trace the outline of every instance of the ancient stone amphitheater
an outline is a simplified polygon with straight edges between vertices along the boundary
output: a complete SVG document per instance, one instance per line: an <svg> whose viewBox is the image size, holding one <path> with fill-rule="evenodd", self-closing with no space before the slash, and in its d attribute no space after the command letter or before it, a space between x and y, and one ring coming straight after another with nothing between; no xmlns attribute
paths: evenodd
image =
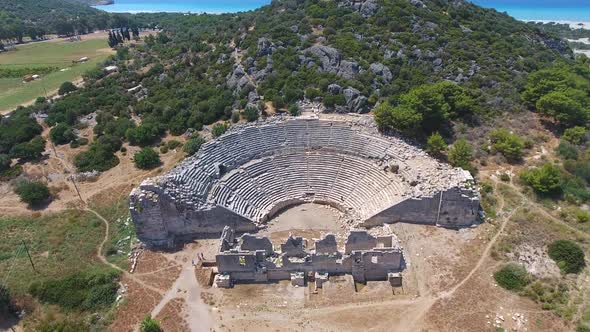
<svg viewBox="0 0 590 332"><path fill-rule="evenodd" d="M151 246L170 246L177 240L221 233L225 225L239 232L255 231L278 212L290 206L306 202L328 204L344 212L352 225L369 227L385 223L404 222L438 225L448 227L466 227L478 222L479 198L469 172L438 162L419 149L397 138L380 135L373 126L356 121L345 121L298 117L272 120L253 124L235 126L224 135L203 145L198 153L188 158L166 175L145 181L130 194L130 209L139 239Z"/></svg>

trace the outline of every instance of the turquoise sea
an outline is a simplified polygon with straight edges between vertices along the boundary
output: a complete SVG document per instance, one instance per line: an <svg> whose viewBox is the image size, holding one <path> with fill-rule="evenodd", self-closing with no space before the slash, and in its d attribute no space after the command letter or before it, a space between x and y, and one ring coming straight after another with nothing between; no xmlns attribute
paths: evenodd
<svg viewBox="0 0 590 332"><path fill-rule="evenodd" d="M520 20L545 20L590 22L590 0L472 0L472 2L483 7L492 8L502 12L506 12L510 15Z"/></svg>
<svg viewBox="0 0 590 332"><path fill-rule="evenodd" d="M472 2L481 6L491 8L506 12L517 19L526 20L565 20L590 22L590 0L472 0ZM270 3L271 0L115 0L115 5L97 6L97 8L112 12L191 12L195 13L206 12L211 13L234 12L252 10Z"/></svg>

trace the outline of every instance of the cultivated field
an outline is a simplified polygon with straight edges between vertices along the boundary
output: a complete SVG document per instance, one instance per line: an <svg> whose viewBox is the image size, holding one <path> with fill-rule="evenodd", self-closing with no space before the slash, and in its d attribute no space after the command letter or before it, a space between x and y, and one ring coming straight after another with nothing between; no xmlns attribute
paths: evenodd
<svg viewBox="0 0 590 332"><path fill-rule="evenodd" d="M11 69L24 68L31 68L31 75L36 74L34 68L57 67L58 69L46 75L42 75L41 79L23 84L22 77L0 78L0 114L12 111L16 106L30 103L40 96L54 94L61 84L66 81L75 81L85 72L106 59L113 51L108 47L104 33L82 36L82 41L71 42L67 39L58 39L18 46L14 49L4 53L0 53L0 69L5 68ZM73 64L72 61L88 56L89 61L81 64Z"/></svg>

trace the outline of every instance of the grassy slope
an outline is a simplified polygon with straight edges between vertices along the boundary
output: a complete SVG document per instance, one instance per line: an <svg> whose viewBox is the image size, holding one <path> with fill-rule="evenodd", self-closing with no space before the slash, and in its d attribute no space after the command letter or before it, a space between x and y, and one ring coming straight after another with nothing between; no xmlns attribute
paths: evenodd
<svg viewBox="0 0 590 332"><path fill-rule="evenodd" d="M47 75L40 80L23 84L19 78L0 79L0 112L10 111L19 105L30 102L36 98L45 94L46 89L48 94L54 91L65 81L72 81L77 79L85 72L107 58L110 52L104 39L92 39L79 42L60 41L56 42L44 42L18 46L16 51L0 54L0 66L17 67L55 66L61 68L71 68L65 72L57 71ZM72 65L72 61L86 56L91 60L83 64Z"/></svg>
<svg viewBox="0 0 590 332"><path fill-rule="evenodd" d="M6 277L6 284L15 295L24 294L27 290L31 282L42 280L59 278L74 272L81 271L94 266L105 266L95 260L96 248L103 238L104 228L102 222L91 213L79 211L70 210L62 213L36 219L30 218L23 219L15 218L0 218L0 233L3 239L0 243L0 276ZM22 248L22 240L25 240L39 274L35 274L31 267L26 253Z"/></svg>

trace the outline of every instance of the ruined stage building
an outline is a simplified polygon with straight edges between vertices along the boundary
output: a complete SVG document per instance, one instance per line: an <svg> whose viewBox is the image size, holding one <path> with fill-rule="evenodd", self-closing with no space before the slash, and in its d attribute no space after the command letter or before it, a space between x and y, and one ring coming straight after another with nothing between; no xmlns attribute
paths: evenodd
<svg viewBox="0 0 590 332"><path fill-rule="evenodd" d="M316 287L321 288L323 283L327 281L330 275L351 274L355 282L363 283L369 281L389 281L393 287L401 287L402 280L401 273L405 267L403 250L394 240L393 236L379 237L373 237L364 230L354 230L350 232L344 247L344 252L339 252L335 235L329 234L314 242L314 249L308 251L307 242L304 238L291 236L280 246L280 250L276 251L268 237L257 237L247 233L236 239L234 230L226 226L223 230L216 259L218 274L215 278L216 287L228 288L237 282L245 283L290 280L293 286L304 286L306 281L316 280Z"/></svg>

